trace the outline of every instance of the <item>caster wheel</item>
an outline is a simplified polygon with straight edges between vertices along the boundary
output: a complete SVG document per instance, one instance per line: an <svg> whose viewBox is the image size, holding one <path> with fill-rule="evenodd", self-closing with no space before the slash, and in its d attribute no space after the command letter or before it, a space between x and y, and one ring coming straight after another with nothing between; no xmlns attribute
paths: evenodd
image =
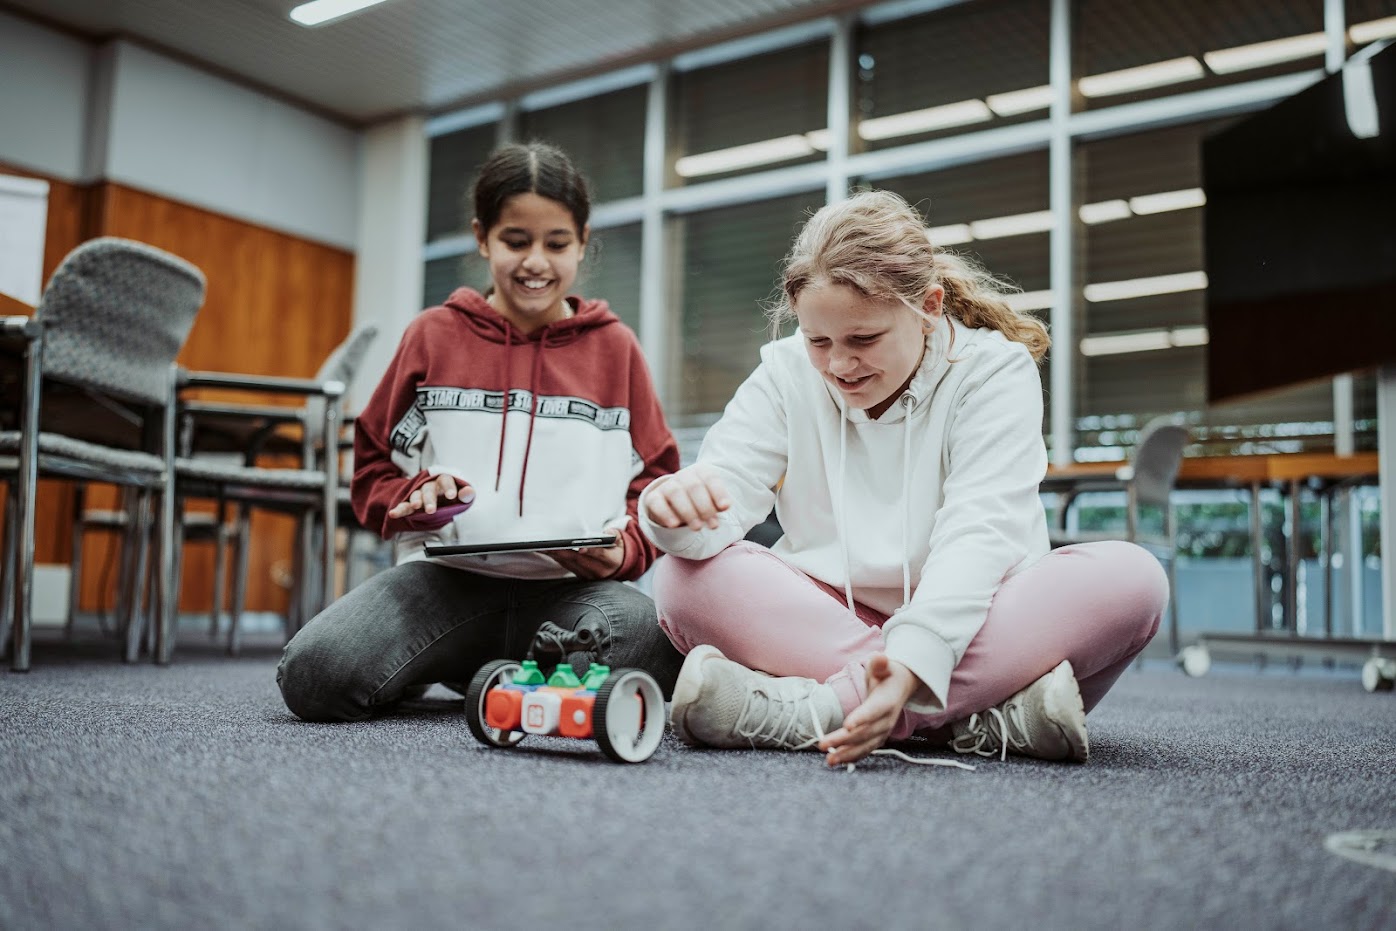
<svg viewBox="0 0 1396 931"><path fill-rule="evenodd" d="M1182 649L1179 654L1177 662L1182 670L1190 677L1201 677L1207 674L1211 665L1210 653L1206 647L1200 644L1193 644Z"/></svg>
<svg viewBox="0 0 1396 931"><path fill-rule="evenodd" d="M476 674L466 690L464 710L467 724L472 735L483 744L496 747L511 747L520 742L526 735L521 731L506 731L488 726L485 720L485 703L489 690L495 686L511 682L515 673L521 668L521 664L512 660L498 660L486 664Z"/></svg>
<svg viewBox="0 0 1396 931"><path fill-rule="evenodd" d="M607 757L617 762L638 763L649 759L657 749L665 728L665 716L662 693L654 678L640 669L622 668L614 671L598 690L593 710L593 731L598 744Z"/></svg>
<svg viewBox="0 0 1396 931"><path fill-rule="evenodd" d="M1391 692L1396 685L1396 660L1382 657L1374 657L1367 660L1362 667L1362 681L1364 688L1367 692Z"/></svg>

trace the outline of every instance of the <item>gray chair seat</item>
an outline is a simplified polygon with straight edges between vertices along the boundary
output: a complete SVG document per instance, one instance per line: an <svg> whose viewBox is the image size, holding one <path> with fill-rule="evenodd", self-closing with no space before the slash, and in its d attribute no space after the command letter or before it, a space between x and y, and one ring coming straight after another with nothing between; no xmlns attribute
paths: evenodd
<svg viewBox="0 0 1396 931"><path fill-rule="evenodd" d="M164 464L158 456L133 450L125 450L99 445L59 434L40 432L38 440L40 454L78 460L97 465L107 466L127 472L143 473L157 479L164 472ZM19 431L0 431L0 451L17 453L20 447L21 435Z"/></svg>
<svg viewBox="0 0 1396 931"><path fill-rule="evenodd" d="M230 485L243 485L259 488L280 488L323 492L326 480L325 472L318 470L279 469L256 467L222 465L197 459L177 458L176 463L176 474L181 478L210 480Z"/></svg>

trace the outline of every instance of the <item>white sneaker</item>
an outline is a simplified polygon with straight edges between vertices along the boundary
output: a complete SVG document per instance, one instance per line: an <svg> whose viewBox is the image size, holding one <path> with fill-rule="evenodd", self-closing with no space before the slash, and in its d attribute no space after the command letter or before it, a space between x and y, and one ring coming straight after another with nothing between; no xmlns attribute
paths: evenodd
<svg viewBox="0 0 1396 931"><path fill-rule="evenodd" d="M841 726L844 717L839 700L831 687L803 677L771 677L726 659L715 646L703 645L688 653L674 689L670 720L676 733L687 745L723 748L814 749L825 734Z"/></svg>
<svg viewBox="0 0 1396 931"><path fill-rule="evenodd" d="M1088 738L1083 704L1070 662L1064 660L1052 671L1002 703L951 725L953 738L950 746L957 752L1004 758L1008 752L1046 760L1071 760L1086 762L1089 754Z"/></svg>

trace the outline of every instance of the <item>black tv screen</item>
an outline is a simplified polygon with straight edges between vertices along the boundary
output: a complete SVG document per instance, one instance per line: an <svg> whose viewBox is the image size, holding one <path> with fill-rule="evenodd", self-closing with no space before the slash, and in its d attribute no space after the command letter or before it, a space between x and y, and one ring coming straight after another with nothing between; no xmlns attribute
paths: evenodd
<svg viewBox="0 0 1396 931"><path fill-rule="evenodd" d="M1301 92L1204 139L1202 151L1208 330L1208 398L1215 403L1323 377L1396 362L1396 46L1364 49L1343 69Z"/></svg>

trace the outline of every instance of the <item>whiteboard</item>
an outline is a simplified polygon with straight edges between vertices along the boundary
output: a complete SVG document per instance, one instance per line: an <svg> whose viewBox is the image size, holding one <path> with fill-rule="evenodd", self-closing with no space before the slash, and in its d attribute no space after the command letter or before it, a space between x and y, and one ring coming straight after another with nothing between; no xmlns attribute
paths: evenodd
<svg viewBox="0 0 1396 931"><path fill-rule="evenodd" d="M0 174L0 292L33 306L37 305L41 293L49 185L47 181Z"/></svg>

